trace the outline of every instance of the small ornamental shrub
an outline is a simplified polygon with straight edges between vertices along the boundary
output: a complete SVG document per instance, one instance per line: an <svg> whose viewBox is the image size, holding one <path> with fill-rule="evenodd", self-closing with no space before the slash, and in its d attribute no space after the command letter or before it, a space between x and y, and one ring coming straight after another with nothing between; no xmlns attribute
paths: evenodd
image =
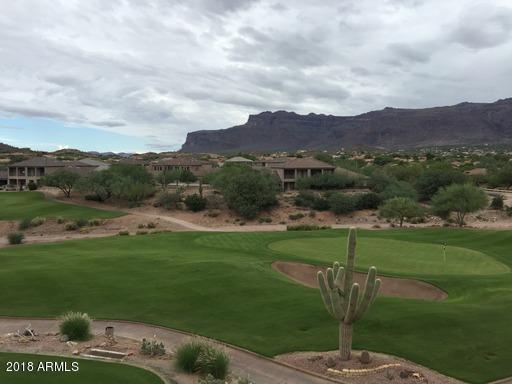
<svg viewBox="0 0 512 384"><path fill-rule="evenodd" d="M298 220L303 218L306 216L302 213L297 213L293 214L290 214L289 217L290 220Z"/></svg>
<svg viewBox="0 0 512 384"><path fill-rule="evenodd" d="M238 379L237 384L254 384L256 383L252 381L247 377L241 377L239 378Z"/></svg>
<svg viewBox="0 0 512 384"><path fill-rule="evenodd" d="M140 353L144 355L148 355L152 357L157 356L161 356L165 355L165 348L163 343L156 340L151 340L151 341L144 338L142 341L141 347L140 349Z"/></svg>
<svg viewBox="0 0 512 384"><path fill-rule="evenodd" d="M144 235L148 234L148 231L142 230L140 230L136 232L136 235Z"/></svg>
<svg viewBox="0 0 512 384"><path fill-rule="evenodd" d="M31 219L29 218L24 218L19 222L18 227L19 230L25 230L31 227Z"/></svg>
<svg viewBox="0 0 512 384"><path fill-rule="evenodd" d="M12 232L7 235L8 240L9 244L13 245L17 245L22 243L24 239L24 234L20 232Z"/></svg>
<svg viewBox="0 0 512 384"><path fill-rule="evenodd" d="M341 193L334 193L329 196L329 200L330 210L336 214L344 214L352 212L356 209L356 202L355 198L349 195Z"/></svg>
<svg viewBox="0 0 512 384"><path fill-rule="evenodd" d="M74 231L79 229L79 227L76 222L70 222L65 225L65 230L68 231Z"/></svg>
<svg viewBox="0 0 512 384"><path fill-rule="evenodd" d="M210 345L205 345L201 350L196 363L198 372L204 375L211 375L217 379L225 379L228 373L230 358L225 352Z"/></svg>
<svg viewBox="0 0 512 384"><path fill-rule="evenodd" d="M129 234L129 231L123 230L125 231L119 231L119 236L129 236L130 232Z"/></svg>
<svg viewBox="0 0 512 384"><path fill-rule="evenodd" d="M206 197L206 208L210 210L214 210L224 208L222 207L226 204L225 203L221 195L215 194L211 194L207 196Z"/></svg>
<svg viewBox="0 0 512 384"><path fill-rule="evenodd" d="M176 357L175 364L177 369L189 373L194 373L198 370L197 361L201 352L201 350L205 347L205 343L200 341L190 341L179 346L176 352L175 359Z"/></svg>
<svg viewBox="0 0 512 384"><path fill-rule="evenodd" d="M180 202L181 202L182 198L182 193L180 189L179 189L175 191L177 192L166 192L160 193L157 197L155 202L155 206L160 207L162 207L168 210L177 209Z"/></svg>
<svg viewBox="0 0 512 384"><path fill-rule="evenodd" d="M504 208L504 196L502 195L498 195L493 197L490 206L490 208L496 210L503 210Z"/></svg>
<svg viewBox="0 0 512 384"><path fill-rule="evenodd" d="M154 222L150 222L145 226L149 229L153 229L156 228L156 224Z"/></svg>
<svg viewBox="0 0 512 384"><path fill-rule="evenodd" d="M60 224L64 223L65 220L64 219L62 216L58 216L60 217L57 217L57 223Z"/></svg>
<svg viewBox="0 0 512 384"><path fill-rule="evenodd" d="M213 375L209 374L204 377L200 378L199 377L198 384L225 384L225 381L221 379L216 379Z"/></svg>
<svg viewBox="0 0 512 384"><path fill-rule="evenodd" d="M37 189L37 184L32 180L30 180L28 184L28 189L31 191L33 191Z"/></svg>
<svg viewBox="0 0 512 384"><path fill-rule="evenodd" d="M330 205L328 200L326 198L322 197L316 197L311 206L311 208L312 208L318 211L325 211L330 209Z"/></svg>
<svg viewBox="0 0 512 384"><path fill-rule="evenodd" d="M362 194L357 197L356 205L357 209L361 210L366 209L377 209L382 202L382 200L378 193L371 192L369 193Z"/></svg>
<svg viewBox="0 0 512 384"><path fill-rule="evenodd" d="M83 341L88 340L91 336L91 320L89 316L85 313L75 312L70 311L63 315L59 327L61 335L65 335L68 336L69 340L74 340Z"/></svg>
<svg viewBox="0 0 512 384"><path fill-rule="evenodd" d="M194 212L198 212L204 210L206 207L207 202L206 199L195 193L186 197L184 202L187 208L188 209Z"/></svg>
<svg viewBox="0 0 512 384"><path fill-rule="evenodd" d="M261 217L257 220L261 223L270 223L272 222L272 218L270 217Z"/></svg>
<svg viewBox="0 0 512 384"><path fill-rule="evenodd" d="M91 219L90 221L89 219L88 225L91 226L100 226L102 224L102 220L98 219Z"/></svg>
<svg viewBox="0 0 512 384"><path fill-rule="evenodd" d="M30 221L32 227L36 227L42 225L47 220L43 217L36 217L32 219L31 222Z"/></svg>
<svg viewBox="0 0 512 384"><path fill-rule="evenodd" d="M86 226L89 224L89 221L83 218L80 218L76 220L75 223L79 228Z"/></svg>

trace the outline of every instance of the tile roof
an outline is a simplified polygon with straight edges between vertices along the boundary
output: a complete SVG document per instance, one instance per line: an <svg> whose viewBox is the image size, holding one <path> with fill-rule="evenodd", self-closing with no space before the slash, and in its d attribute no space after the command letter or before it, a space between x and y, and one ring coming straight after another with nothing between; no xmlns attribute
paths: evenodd
<svg viewBox="0 0 512 384"><path fill-rule="evenodd" d="M332 165L313 158L290 158L282 162L277 162L273 164L269 164L269 167L273 168L286 169L335 169L335 166Z"/></svg>

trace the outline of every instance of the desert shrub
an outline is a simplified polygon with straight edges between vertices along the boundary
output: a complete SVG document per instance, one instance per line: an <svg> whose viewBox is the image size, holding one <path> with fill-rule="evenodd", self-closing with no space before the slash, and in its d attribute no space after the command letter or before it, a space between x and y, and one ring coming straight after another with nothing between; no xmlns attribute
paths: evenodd
<svg viewBox="0 0 512 384"><path fill-rule="evenodd" d="M36 227L42 225L47 220L43 217L36 217L32 219L30 223L32 227Z"/></svg>
<svg viewBox="0 0 512 384"><path fill-rule="evenodd" d="M31 227L31 219L29 218L23 218L18 224L18 229L21 230L25 230Z"/></svg>
<svg viewBox="0 0 512 384"><path fill-rule="evenodd" d="M224 168L213 177L212 183L214 187L220 190L228 206L245 219L252 219L256 217L260 211L277 204L277 194L279 190L279 182L278 177L266 170L258 170L244 166L230 166Z"/></svg>
<svg viewBox="0 0 512 384"><path fill-rule="evenodd" d="M86 194L84 197L85 200L90 201L102 202L105 200L101 195L97 194Z"/></svg>
<svg viewBox="0 0 512 384"><path fill-rule="evenodd" d="M136 230L136 235L147 235L148 233L148 231L142 230L138 230L137 232Z"/></svg>
<svg viewBox="0 0 512 384"><path fill-rule="evenodd" d="M30 180L27 186L30 191L33 191L37 189L37 184L32 180Z"/></svg>
<svg viewBox="0 0 512 384"><path fill-rule="evenodd" d="M19 232L12 232L7 234L7 237L9 244L13 245L17 245L22 243L25 237L23 233Z"/></svg>
<svg viewBox="0 0 512 384"><path fill-rule="evenodd" d="M76 223L77 227L81 228L88 225L89 223L88 219L80 218L76 220L75 221L75 225Z"/></svg>
<svg viewBox="0 0 512 384"><path fill-rule="evenodd" d="M198 370L197 361L201 352L205 345L205 343L200 341L191 341L180 345L177 350L175 356L175 365L177 369L189 373L194 373Z"/></svg>
<svg viewBox="0 0 512 384"><path fill-rule="evenodd" d="M298 195L296 196L294 200L294 204L299 207L312 207L313 203L316 199L316 195L312 192L308 191L300 191Z"/></svg>
<svg viewBox="0 0 512 384"><path fill-rule="evenodd" d="M499 210L503 210L504 208L504 196L502 195L498 195L493 197L491 202L490 207L492 209Z"/></svg>
<svg viewBox="0 0 512 384"><path fill-rule="evenodd" d="M300 213L291 214L289 215L289 219L292 220L299 220L305 217L305 215L304 214L299 212Z"/></svg>
<svg viewBox="0 0 512 384"><path fill-rule="evenodd" d="M272 218L270 217L261 217L258 219L259 223L270 223L272 222Z"/></svg>
<svg viewBox="0 0 512 384"><path fill-rule="evenodd" d="M214 218L219 216L221 212L219 210L213 209L211 210L207 210L209 211L205 214L209 217Z"/></svg>
<svg viewBox="0 0 512 384"><path fill-rule="evenodd" d="M418 195L414 187L409 183L405 181L395 181L384 188L384 189L379 195L382 201L388 200L397 197L402 197L410 199L415 201L418 199Z"/></svg>
<svg viewBox="0 0 512 384"><path fill-rule="evenodd" d="M150 223L147 223L146 227L149 229L153 229L156 228L156 223L152 222L148 222Z"/></svg>
<svg viewBox="0 0 512 384"><path fill-rule="evenodd" d="M448 186L452 184L462 184L467 181L467 177L459 171L453 169L449 166L441 164L441 165L430 168L418 176L415 185L420 195L420 199L429 199L433 197L440 188Z"/></svg>
<svg viewBox="0 0 512 384"><path fill-rule="evenodd" d="M88 225L91 226L100 226L102 224L102 220L98 219L92 219L88 221Z"/></svg>
<svg viewBox="0 0 512 384"><path fill-rule="evenodd" d="M68 231L73 231L78 230L79 227L76 222L70 222L65 225L65 230Z"/></svg>
<svg viewBox="0 0 512 384"><path fill-rule="evenodd" d="M129 236L130 232L129 234L129 231L123 230L125 231L119 231L118 235L121 236Z"/></svg>
<svg viewBox="0 0 512 384"><path fill-rule="evenodd" d="M210 194L205 197L206 201L206 208L210 210L217 209L221 209L224 205L224 201L221 195L217 194Z"/></svg>
<svg viewBox="0 0 512 384"><path fill-rule="evenodd" d="M252 381L247 377L239 377L237 381L237 384L254 384L256 383Z"/></svg>
<svg viewBox="0 0 512 384"><path fill-rule="evenodd" d="M205 344L200 352L196 363L198 372L204 375L211 375L217 379L225 379L228 373L229 365L230 360L228 355L223 351L214 347L211 345Z"/></svg>
<svg viewBox="0 0 512 384"><path fill-rule="evenodd" d="M381 193L389 185L398 181L395 177L389 175L380 169L372 173L368 182L368 186L376 193Z"/></svg>
<svg viewBox="0 0 512 384"><path fill-rule="evenodd" d="M313 189L320 190L337 189L341 189L353 187L356 185L356 179L351 176L333 173L324 173L313 176L301 178L296 183L298 189Z"/></svg>
<svg viewBox="0 0 512 384"><path fill-rule="evenodd" d="M85 313L75 312L70 311L63 315L59 327L61 335L67 335L70 340L76 340L81 341L88 340L91 336L91 320L89 316Z"/></svg>
<svg viewBox="0 0 512 384"><path fill-rule="evenodd" d="M330 210L336 214L343 214L353 212L356 208L356 200L354 197L341 193L334 193L328 197L329 202Z"/></svg>
<svg viewBox="0 0 512 384"><path fill-rule="evenodd" d="M155 205L160 206L168 210L170 210L178 208L178 204L182 201L182 193L181 189L178 189L174 192L163 192L158 195L156 199Z"/></svg>
<svg viewBox="0 0 512 384"><path fill-rule="evenodd" d="M356 198L356 208L360 210L367 209L377 209L378 207L382 202L382 200L378 193L371 192L370 193L366 193L358 195Z"/></svg>
<svg viewBox="0 0 512 384"><path fill-rule="evenodd" d="M331 227L329 226L323 226L313 225L303 224L301 225L288 225L287 227L287 231L313 231L318 230L331 229Z"/></svg>
<svg viewBox="0 0 512 384"><path fill-rule="evenodd" d="M163 343L156 340L155 339L150 341L144 338L142 341L141 347L140 349L140 353L144 355L148 355L152 357L155 356L160 356L165 355L165 348Z"/></svg>
<svg viewBox="0 0 512 384"><path fill-rule="evenodd" d="M57 223L60 224L64 223L65 219L61 216L60 216L58 217L57 218Z"/></svg>
<svg viewBox="0 0 512 384"><path fill-rule="evenodd" d="M323 197L316 197L311 206L311 208L312 208L319 211L324 211L329 210L330 206L329 200Z"/></svg>
<svg viewBox="0 0 512 384"><path fill-rule="evenodd" d="M187 196L184 202L187 208L188 209L194 212L198 212L206 208L206 199L202 197L198 194L194 193L194 194Z"/></svg>

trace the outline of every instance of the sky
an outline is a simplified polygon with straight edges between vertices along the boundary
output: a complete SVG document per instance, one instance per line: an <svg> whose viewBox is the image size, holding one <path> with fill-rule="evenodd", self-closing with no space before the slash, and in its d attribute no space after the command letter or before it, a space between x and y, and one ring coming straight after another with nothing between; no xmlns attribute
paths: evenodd
<svg viewBox="0 0 512 384"><path fill-rule="evenodd" d="M509 0L131 0L3 0L0 15L0 142L42 150L53 150L66 147L86 150L136 152L177 150L185 140L187 132L206 129L219 129L245 123L249 114L280 110L338 115L353 115L386 107L415 108L457 104L464 101L489 102L512 96L512 4Z"/></svg>

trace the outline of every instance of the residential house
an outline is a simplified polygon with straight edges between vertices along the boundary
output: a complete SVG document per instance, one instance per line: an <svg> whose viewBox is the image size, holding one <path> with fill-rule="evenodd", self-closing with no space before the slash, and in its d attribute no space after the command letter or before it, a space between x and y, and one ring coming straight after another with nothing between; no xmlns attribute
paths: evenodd
<svg viewBox="0 0 512 384"><path fill-rule="evenodd" d="M336 167L330 164L311 158L289 158L282 161L272 161L267 163L265 167L273 169L280 179L282 190L285 191L296 189L296 182L301 178L314 176L318 174L333 173Z"/></svg>
<svg viewBox="0 0 512 384"><path fill-rule="evenodd" d="M35 157L27 160L12 164L8 166L8 184L22 187L26 185L31 181L37 183L42 177L63 169L78 173L83 175L93 171L108 167L108 164L95 161L92 163L86 159L86 161L61 161L54 158L44 157Z"/></svg>
<svg viewBox="0 0 512 384"><path fill-rule="evenodd" d="M8 173L7 169L4 170L0 169L0 186L6 185L8 182Z"/></svg>
<svg viewBox="0 0 512 384"><path fill-rule="evenodd" d="M149 165L149 169L151 173L156 174L164 171L185 170L192 172L195 176L200 177L204 176L207 174L212 173L215 169L212 163L191 158L181 157L175 158L168 158L157 161Z"/></svg>
<svg viewBox="0 0 512 384"><path fill-rule="evenodd" d="M245 165L252 166L253 164L253 160L249 159L239 156L235 156L224 161L224 164L228 164L229 165L233 164L238 165Z"/></svg>

